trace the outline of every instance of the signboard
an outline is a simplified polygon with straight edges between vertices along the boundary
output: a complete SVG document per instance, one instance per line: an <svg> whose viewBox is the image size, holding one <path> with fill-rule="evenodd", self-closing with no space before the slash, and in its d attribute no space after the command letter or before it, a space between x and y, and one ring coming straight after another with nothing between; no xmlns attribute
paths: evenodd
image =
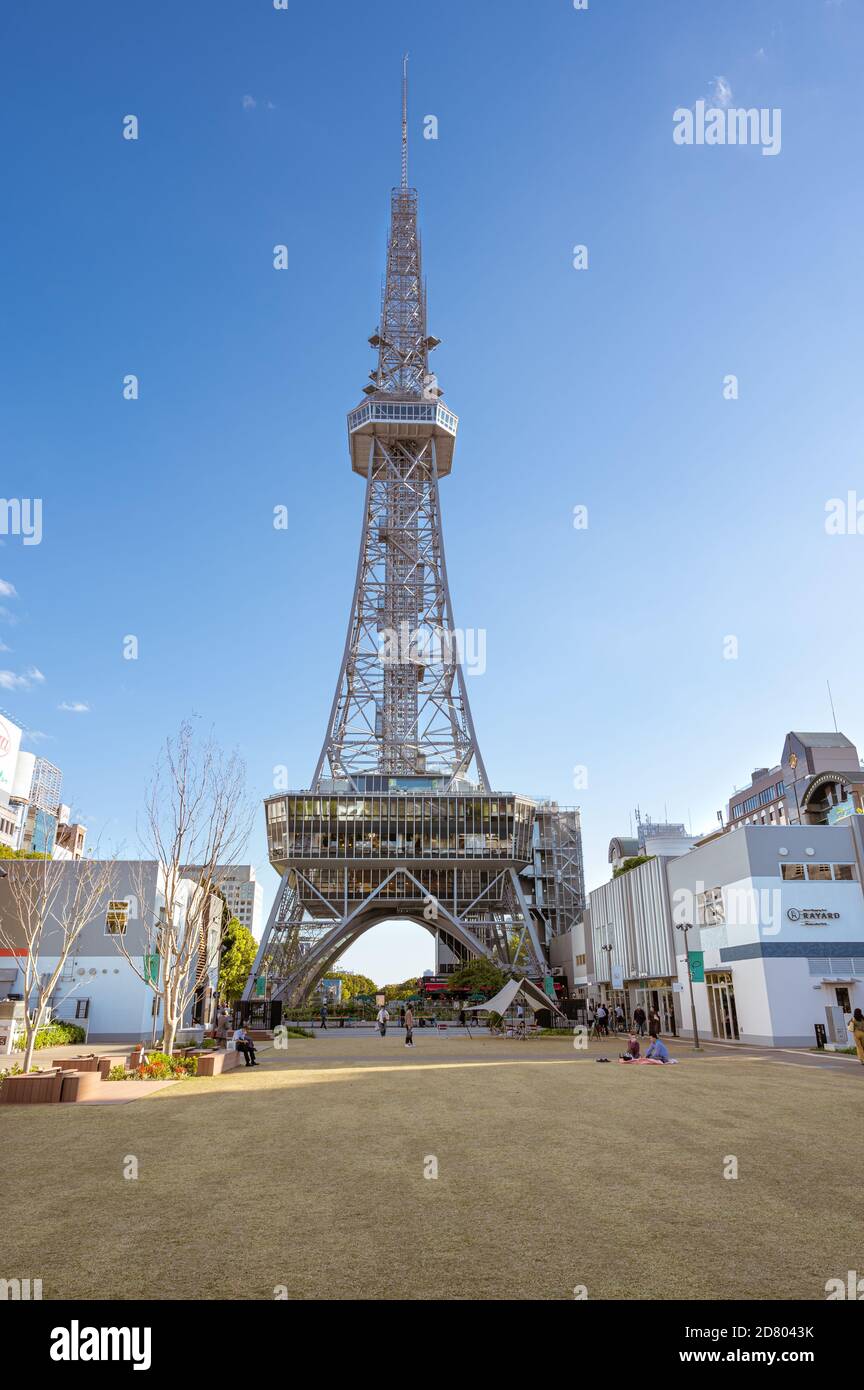
<svg viewBox="0 0 864 1390"><path fill-rule="evenodd" d="M829 808L828 813L828 824L835 824L844 819L854 814L864 814L864 809L855 806L854 801L850 798L847 799Z"/></svg>
<svg viewBox="0 0 864 1390"><path fill-rule="evenodd" d="M158 985L159 973L159 955L155 953L150 954L145 954L143 958L144 970L144 977L146 982L151 985Z"/></svg>
<svg viewBox="0 0 864 1390"><path fill-rule="evenodd" d="M840 913L820 908L798 909L800 908L792 907L787 910L787 919L794 923L800 922L809 926L825 925L830 922L840 919Z"/></svg>
<svg viewBox="0 0 864 1390"><path fill-rule="evenodd" d="M7 718L0 718L0 789L8 793L12 790L22 734L22 729Z"/></svg>
<svg viewBox="0 0 864 1390"><path fill-rule="evenodd" d="M704 951L688 951L690 976L693 983L705 983L704 962Z"/></svg>
<svg viewBox="0 0 864 1390"><path fill-rule="evenodd" d="M613 990L623 990L624 986L624 970L623 965L617 964L611 965L611 986Z"/></svg>
<svg viewBox="0 0 864 1390"><path fill-rule="evenodd" d="M338 977L324 978L321 982L321 986L323 998L332 1003L340 1003L342 998L342 979Z"/></svg>
<svg viewBox="0 0 864 1390"><path fill-rule="evenodd" d="M260 975L255 979L254 996L256 998L262 999L266 997L266 975Z"/></svg>
<svg viewBox="0 0 864 1390"><path fill-rule="evenodd" d="M379 1008L384 1007L386 1000L386 995L383 993L377 993L375 997L375 1001Z"/></svg>
<svg viewBox="0 0 864 1390"><path fill-rule="evenodd" d="M678 993L683 991L684 987L681 982L675 981L671 987L673 992Z"/></svg>
<svg viewBox="0 0 864 1390"><path fill-rule="evenodd" d="M556 995L555 990L555 983L553 977L550 975L546 975L544 981L544 989L548 997L555 999Z"/></svg>

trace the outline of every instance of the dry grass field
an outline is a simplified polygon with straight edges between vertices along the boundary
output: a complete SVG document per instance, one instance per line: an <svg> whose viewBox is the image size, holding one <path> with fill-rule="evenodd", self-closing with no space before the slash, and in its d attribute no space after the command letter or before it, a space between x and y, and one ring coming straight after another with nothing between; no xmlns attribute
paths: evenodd
<svg viewBox="0 0 864 1390"><path fill-rule="evenodd" d="M596 1054L616 1055L616 1043L593 1043L587 1055L556 1039L527 1041L422 1037L412 1055L396 1033L384 1040L346 1036L292 1041L287 1052L263 1051L259 1069L186 1082L127 1105L26 1107L2 1111L2 1189L7 1216L1 1275L43 1278L44 1298L272 1298L280 1285L291 1299L399 1298L572 1299L574 1286L586 1285L590 1298L821 1299L826 1280L860 1266L860 1186L856 1169L862 1079L854 1063L832 1069L745 1051L733 1056L679 1048L676 1068L596 1065ZM727 1155L738 1158L738 1180L723 1179ZM138 1180L123 1178L129 1155L138 1160ZM437 1179L424 1177L430 1155L437 1160Z"/></svg>

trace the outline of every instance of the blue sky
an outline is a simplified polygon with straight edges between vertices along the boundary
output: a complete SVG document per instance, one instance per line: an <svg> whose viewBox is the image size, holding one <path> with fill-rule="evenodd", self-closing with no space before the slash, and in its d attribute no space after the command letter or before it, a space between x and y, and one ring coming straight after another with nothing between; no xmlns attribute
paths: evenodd
<svg viewBox="0 0 864 1390"><path fill-rule="evenodd" d="M190 713L245 755L255 796L269 794L276 764L305 786L317 760L344 639L359 533L362 484L349 470L345 423L373 363L366 339L376 325L390 187L398 179L399 56L411 52L411 179L419 189L436 372L461 425L453 474L441 488L456 624L486 630L487 671L468 680L474 718L493 783L582 805L589 886L603 881L609 836L627 830L632 807L708 828L735 785L778 756L786 729L831 727L825 681L831 679L840 727L861 745L860 535L826 535L825 503L856 489L862 500L860 69L864 21L860 0L748 0L722 5L595 0L581 13L567 0L468 5L462 0L306 3L145 0L2 7L7 212L0 234L7 276L0 422L4 496L43 499L43 543L3 538L0 702L35 734L33 746L64 768L65 793L92 832L132 853L141 793L160 742ZM674 144L673 111L727 90L726 104L782 109L782 151ZM432 964L428 937L409 928L395 943L382 928L361 940L350 960L382 981ZM271 898L261 816L251 854ZM140 117L138 141L120 138L124 115ZM140 376L140 399L122 399L125 374ZM589 270L572 269L574 244L589 246ZM289 269L273 271L274 244L289 246ZM425 114L439 118L438 140L421 138ZM739 400L723 399L726 374L739 376ZM125 635L138 636L139 660L123 660ZM288 506L288 531L272 529L276 505ZM575 505L588 506L588 530L573 530ZM587 768L587 788L573 789L573 767ZM723 659L726 637L738 638L738 659Z"/></svg>

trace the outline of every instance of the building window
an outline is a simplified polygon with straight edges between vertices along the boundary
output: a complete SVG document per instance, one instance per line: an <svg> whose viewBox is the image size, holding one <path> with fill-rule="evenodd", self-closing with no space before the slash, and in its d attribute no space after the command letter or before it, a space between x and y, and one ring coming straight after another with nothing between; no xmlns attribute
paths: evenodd
<svg viewBox="0 0 864 1390"><path fill-rule="evenodd" d="M807 865L808 875L808 880L813 881L830 881L832 877L831 864L814 864L812 863Z"/></svg>
<svg viewBox="0 0 864 1390"><path fill-rule="evenodd" d="M128 900L111 900L108 904L105 927L105 935L121 935L125 934L128 922L129 906Z"/></svg>
<svg viewBox="0 0 864 1390"><path fill-rule="evenodd" d="M706 891L697 895L697 905L699 921L699 925L708 927L725 923L725 913L721 888L717 887Z"/></svg>
<svg viewBox="0 0 864 1390"><path fill-rule="evenodd" d="M857 881L857 873L856 866L851 864L834 864L834 877L836 881Z"/></svg>
<svg viewBox="0 0 864 1390"><path fill-rule="evenodd" d="M790 880L802 881L805 877L803 864L783 863L780 866L781 879Z"/></svg>

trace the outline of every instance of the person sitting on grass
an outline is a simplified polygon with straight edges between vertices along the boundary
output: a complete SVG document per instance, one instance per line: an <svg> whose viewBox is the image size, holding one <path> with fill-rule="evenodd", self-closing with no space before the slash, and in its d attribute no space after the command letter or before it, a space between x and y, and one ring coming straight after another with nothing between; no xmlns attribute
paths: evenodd
<svg viewBox="0 0 864 1390"><path fill-rule="evenodd" d="M658 1031L654 1036L652 1041L646 1053L646 1058L652 1060L667 1063L671 1061L670 1055Z"/></svg>
<svg viewBox="0 0 864 1390"><path fill-rule="evenodd" d="M628 1038L627 1051L621 1055L620 1060L627 1062L633 1061L639 1058L640 1054L640 1045L637 1037L635 1033L631 1033Z"/></svg>

